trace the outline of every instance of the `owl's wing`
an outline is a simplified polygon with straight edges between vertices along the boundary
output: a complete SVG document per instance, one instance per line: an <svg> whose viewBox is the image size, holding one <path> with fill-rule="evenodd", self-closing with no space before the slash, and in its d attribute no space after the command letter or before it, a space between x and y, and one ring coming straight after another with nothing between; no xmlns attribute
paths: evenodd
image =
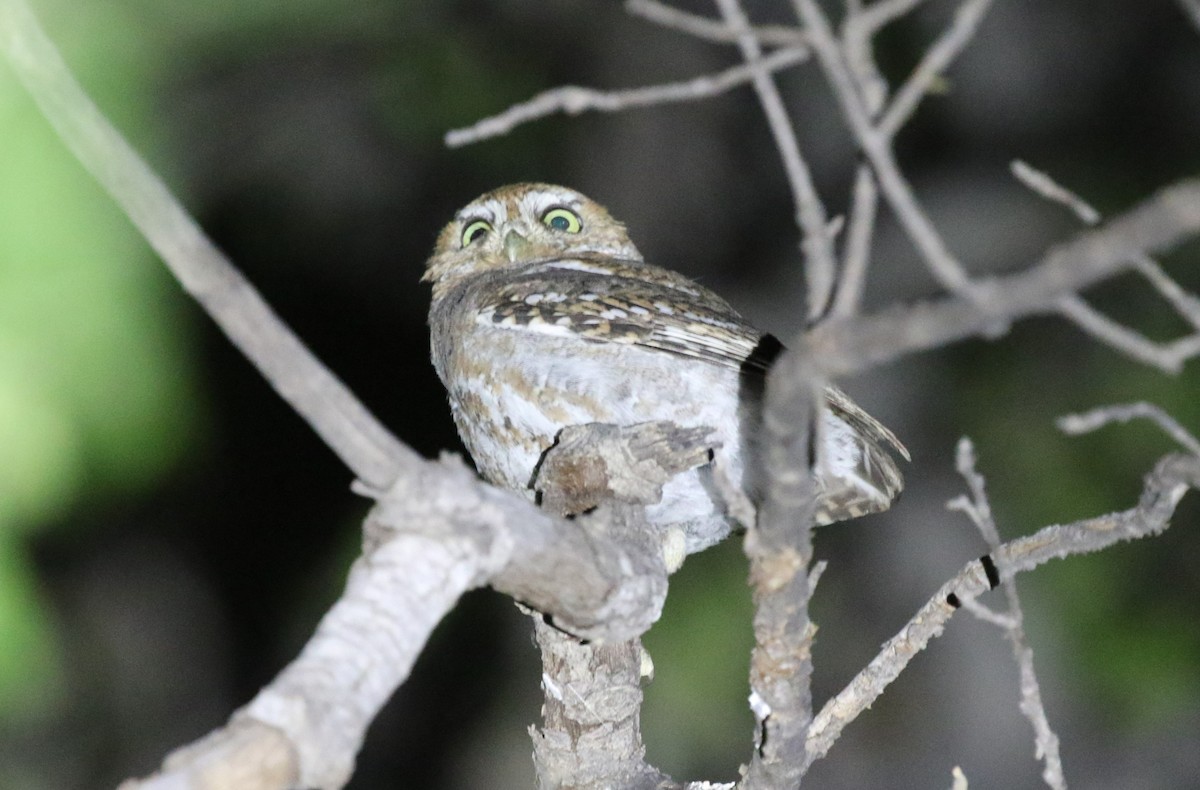
<svg viewBox="0 0 1200 790"><path fill-rule="evenodd" d="M478 321L547 334L577 337L589 342L629 344L668 352L739 370L751 359L750 367L765 371L754 352L766 335L745 321L729 304L711 291L671 271L638 262L578 257L531 264L515 272L510 271L481 291L476 303Z"/></svg>
<svg viewBox="0 0 1200 790"><path fill-rule="evenodd" d="M509 270L483 290L477 302L477 320L499 326L583 339L590 342L628 344L672 353L735 369L745 375L763 376L784 348L774 336L754 328L720 296L675 272L636 261L581 257L533 263L515 272ZM873 449L872 458L883 452L874 445L891 445L907 460L910 454L895 435L835 386L826 387L826 402L832 412L850 425ZM891 499L899 479L885 486ZM863 470L869 479L879 474Z"/></svg>

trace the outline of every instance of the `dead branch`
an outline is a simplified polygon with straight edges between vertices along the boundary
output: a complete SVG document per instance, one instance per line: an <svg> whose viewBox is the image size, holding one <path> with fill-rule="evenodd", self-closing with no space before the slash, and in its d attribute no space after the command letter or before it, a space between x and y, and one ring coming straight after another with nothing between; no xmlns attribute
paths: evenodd
<svg viewBox="0 0 1200 790"><path fill-rule="evenodd" d="M967 564L954 578L944 584L867 666L814 717L808 741L805 768L825 756L845 726L867 708L930 641L940 635L948 621L965 600L975 598L1021 572L1027 571L1053 559L1094 552L1121 542L1155 535L1166 529L1177 504L1187 490L1200 488L1200 458L1176 454L1163 457L1146 477L1143 492L1137 505L1131 509L1064 525L1047 526L1032 535L1010 541L984 557Z"/></svg>
<svg viewBox="0 0 1200 790"><path fill-rule="evenodd" d="M542 92L528 101L514 105L501 113L481 120L469 127L448 131L445 136L445 144L450 148L459 147L506 134L519 125L557 113L575 115L588 111L614 112L632 108L695 100L715 96L752 81L758 73L769 73L789 68L807 59L809 54L808 48L796 46L778 50L753 63L742 64L713 75L707 75L680 82L675 82L618 91L603 91L577 86L566 86Z"/></svg>
<svg viewBox="0 0 1200 790"><path fill-rule="evenodd" d="M972 335L991 336L1017 318L1057 312L1061 299L1126 269L1138 255L1164 252L1200 231L1200 178L1179 181L1096 229L1083 232L1073 240L1051 249L1037 264L1015 274L972 281L968 293L896 308L854 320L834 319L810 330L798 343L808 343L825 373L834 378L885 363L910 352L935 348Z"/></svg>
<svg viewBox="0 0 1200 790"><path fill-rule="evenodd" d="M759 67L754 73L752 82L782 160L796 209L796 221L802 232L801 248L804 254L808 304L807 317L810 322L816 320L828 307L834 283L834 260L832 238L825 210L815 187L807 164L802 156L790 117L770 73ZM717 0L717 5L727 26L738 35L738 46L747 65L752 67L762 59L761 47L738 0Z"/></svg>
<svg viewBox="0 0 1200 790"><path fill-rule="evenodd" d="M1059 739L1049 724L1034 666L1033 653L1024 630L1024 616L1014 576L1002 582L1008 606L1007 614L997 617L976 601L966 601L966 608L987 621L995 623L1004 630L1011 644L1020 675L1020 709L1030 721L1035 733L1035 755L1044 761L1043 779L1052 790L1067 790L1059 749ZM966 482L969 494L961 496L947 503L947 508L962 511L979 530L993 555L1002 545L987 496L984 477L976 470L976 456L971 441L965 437L959 440L956 456L956 469Z"/></svg>

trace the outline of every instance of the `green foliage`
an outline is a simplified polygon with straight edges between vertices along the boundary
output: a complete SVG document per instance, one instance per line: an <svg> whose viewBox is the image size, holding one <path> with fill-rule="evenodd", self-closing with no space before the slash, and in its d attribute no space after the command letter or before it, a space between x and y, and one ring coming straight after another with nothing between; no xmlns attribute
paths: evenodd
<svg viewBox="0 0 1200 790"><path fill-rule="evenodd" d="M44 699L58 672L53 627L37 592L22 535L45 527L68 510L95 501L97 497L141 486L153 479L185 448L194 408L181 328L176 319L174 289L134 229L68 153L7 70L0 71L0 122L5 142L0 155L0 224L0 491L0 716L30 708L27 703ZM131 85L130 71L146 74L142 52L122 46L126 29L113 24L83 27L71 20L75 38L62 43L86 84L94 76L104 109L127 121L141 112L127 97L147 95L145 85Z"/></svg>
<svg viewBox="0 0 1200 790"><path fill-rule="evenodd" d="M683 568L671 579L670 591L662 619L645 636L642 642L656 664L656 678L646 687L642 721L650 762L677 774L684 766L710 778L723 775L731 780L753 732L753 719L745 703L749 692L748 659L753 642L753 612L741 539L735 536L704 552L689 556Z"/></svg>

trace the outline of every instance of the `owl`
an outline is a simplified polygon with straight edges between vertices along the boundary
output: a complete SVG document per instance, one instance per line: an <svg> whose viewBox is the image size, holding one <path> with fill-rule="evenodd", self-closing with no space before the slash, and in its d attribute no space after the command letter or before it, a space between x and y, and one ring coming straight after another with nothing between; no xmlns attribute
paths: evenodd
<svg viewBox="0 0 1200 790"><path fill-rule="evenodd" d="M647 519L654 527L683 533L688 554L707 547L731 532L731 518L714 474L722 474L754 501L762 486L754 449L760 427L765 373L782 349L778 340L751 325L718 295L677 273L645 262L621 223L585 195L561 186L529 183L503 187L480 197L461 209L440 234L422 279L432 283L430 324L432 361L448 393L455 424L480 473L491 483L531 494L539 462L565 426L598 422L624 425L659 420L713 429L717 445L711 463L676 476L664 486L661 502L647 507ZM829 386L818 427L817 523L825 524L887 509L902 487L902 477L887 447L908 459L907 451L892 433L835 387Z"/></svg>

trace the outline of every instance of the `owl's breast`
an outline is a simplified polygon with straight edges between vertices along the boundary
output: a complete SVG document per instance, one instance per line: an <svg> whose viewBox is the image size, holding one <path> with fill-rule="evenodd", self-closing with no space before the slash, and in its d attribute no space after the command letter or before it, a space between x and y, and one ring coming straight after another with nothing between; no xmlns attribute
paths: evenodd
<svg viewBox="0 0 1200 790"><path fill-rule="evenodd" d="M439 369L448 390L456 424L481 473L494 483L517 488L528 488L535 466L564 426L594 422L629 424L651 420L670 420L684 426L705 425L717 432L717 440L730 450L738 445L737 407L739 383L736 371L681 358L663 351L572 336L562 336L476 322L468 331L456 333Z"/></svg>

